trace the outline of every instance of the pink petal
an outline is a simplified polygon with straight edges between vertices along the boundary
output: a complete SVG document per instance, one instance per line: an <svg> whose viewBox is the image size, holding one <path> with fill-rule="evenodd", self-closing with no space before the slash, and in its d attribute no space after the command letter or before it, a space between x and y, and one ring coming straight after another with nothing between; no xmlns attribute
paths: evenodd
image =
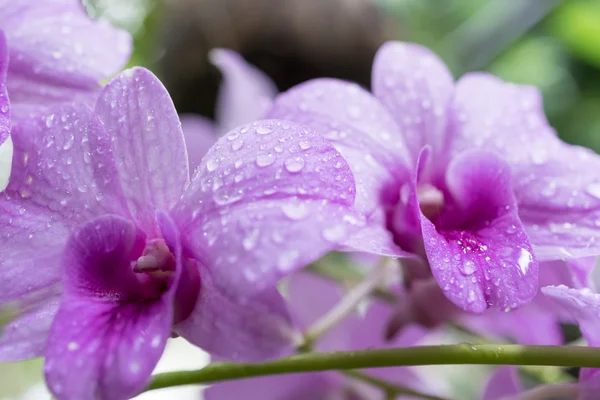
<svg viewBox="0 0 600 400"><path fill-rule="evenodd" d="M148 294L148 288L135 275L130 264L142 253L145 243L145 235L131 222L115 216L104 216L91 221L76 231L70 239L65 252L64 292L58 312L52 326L47 342L45 372L48 386L57 397L67 399L129 399L143 389L162 353L170 332L173 316L172 303L176 285L177 273L172 279L167 291ZM180 263L181 247L175 253ZM77 379L73 379L73 370L77 370Z"/></svg>
<svg viewBox="0 0 600 400"><path fill-rule="evenodd" d="M178 200L189 179L187 156L181 125L169 94L159 80L148 70L141 68L134 68L125 71L109 82L104 88L96 105L95 109L112 141L112 150L118 170L117 175L123 188L125 201L136 223L146 232L151 232L156 229L153 222L155 210L168 211Z"/></svg>
<svg viewBox="0 0 600 400"><path fill-rule="evenodd" d="M600 369L592 368L581 368L579 375L579 392L577 400L596 400L600 391Z"/></svg>
<svg viewBox="0 0 600 400"><path fill-rule="evenodd" d="M242 56L232 50L224 49L213 49L210 54L210 58L213 64L219 68L223 77L217 98L216 117L219 133L226 133L241 125L263 118L277 92L277 88L270 78L257 68L247 63Z"/></svg>
<svg viewBox="0 0 600 400"><path fill-rule="evenodd" d="M429 144L436 150L435 159L438 160L445 152L449 138L446 132L446 120L448 103L452 94L454 83L452 76L442 60L434 53L428 49L419 45L399 42L386 42L378 51L373 64L372 85L374 95L380 100L397 122L414 159L423 146Z"/></svg>
<svg viewBox="0 0 600 400"><path fill-rule="evenodd" d="M100 81L108 78L122 68L128 60L132 50L132 38L127 32L112 27L104 20L91 20L78 0L53 0L41 2L34 0L6 1L0 9L0 23L6 35L10 50L11 61L9 68L9 91L13 102L29 102L44 103L50 101L71 99L75 91L96 90Z"/></svg>
<svg viewBox="0 0 600 400"><path fill-rule="evenodd" d="M569 288L563 285L557 286L549 286L541 288L542 293L551 298L559 305L571 314L578 323L583 336L591 346L600 346L600 329L598 329L600 325L600 294L594 293L589 289L575 289Z"/></svg>
<svg viewBox="0 0 600 400"><path fill-rule="evenodd" d="M9 136L11 124L10 121L11 116L10 111L10 103L7 95L6 82L8 63L8 50L5 36L2 30L0 30L0 146L4 143Z"/></svg>
<svg viewBox="0 0 600 400"><path fill-rule="evenodd" d="M522 393L524 390L522 383L520 381L517 367L511 366L501 366L496 368L490 377L484 389L482 397L483 400L503 400Z"/></svg>
<svg viewBox="0 0 600 400"><path fill-rule="evenodd" d="M90 109L84 106L59 106L33 120L22 121L12 129L12 138L14 149L13 164L9 185L0 196L0 234L3 238L3 256L0 262L0 307L15 305L19 307L21 314L13 321L0 340L0 358L11 359L38 356L52 314L45 303L55 302L57 285L62 273L60 261L60 255L71 229L89 219L102 214L126 214L120 204L120 186L111 178L115 175L109 149L110 141ZM29 338L25 332L37 335L38 339Z"/></svg>
<svg viewBox="0 0 600 400"><path fill-rule="evenodd" d="M218 383L208 388L204 393L204 399L209 400L240 399L281 400L310 400L352 399L344 396L344 380L341 375L330 372L319 373L290 374L259 378L255 378Z"/></svg>
<svg viewBox="0 0 600 400"><path fill-rule="evenodd" d="M284 300L275 288L270 288L265 290L247 301L241 302L226 296L214 285L210 272L203 266L199 264L201 286L198 299L191 315L173 328L176 333L215 356L231 360L240 360L253 361L288 354L293 350L295 335L299 335L293 329L291 319Z"/></svg>
<svg viewBox="0 0 600 400"><path fill-rule="evenodd" d="M503 156L513 171L513 186L519 206L519 215L536 250L536 256L541 260L575 258L599 254L600 243L597 239L600 228L600 180L595 172L600 168L600 157L589 150L563 143L549 125L544 115L541 96L538 90L532 87L508 84L495 77L485 74L468 74L458 82L451 118L451 128L454 132L451 152L455 153L473 146L495 151Z"/></svg>
<svg viewBox="0 0 600 400"><path fill-rule="evenodd" d="M241 127L222 138L209 151L173 213L186 243L195 255L211 272L217 286L232 297L247 297L276 283L280 278L313 261L348 238L363 223L352 211L355 193L353 176L346 162L330 143L314 132L290 122L271 120L265 120Z"/></svg>
<svg viewBox="0 0 600 400"><path fill-rule="evenodd" d="M277 97L267 116L271 118L279 118L294 121L310 127L330 141L348 162L356 179L357 195L355 206L359 212L369 215L380 209L380 193L386 183L408 179L411 162L402 134L390 115L373 96L358 85L333 79L318 79L301 84Z"/></svg>
<svg viewBox="0 0 600 400"><path fill-rule="evenodd" d="M192 173L200 164L202 159L212 145L216 142L218 138L215 127L213 122L203 117L196 115L189 114L180 116L188 157L189 169Z"/></svg>
<svg viewBox="0 0 600 400"><path fill-rule="evenodd" d="M421 224L426 253L434 276L448 298L466 311L480 313L489 307L501 309L518 307L528 303L537 293L538 265L533 256L533 250L518 218L516 202L512 191L510 169L506 163L493 153L470 151L455 157L447 169L446 184L455 204L445 206L454 208L450 213L451 220L438 228L421 213Z"/></svg>

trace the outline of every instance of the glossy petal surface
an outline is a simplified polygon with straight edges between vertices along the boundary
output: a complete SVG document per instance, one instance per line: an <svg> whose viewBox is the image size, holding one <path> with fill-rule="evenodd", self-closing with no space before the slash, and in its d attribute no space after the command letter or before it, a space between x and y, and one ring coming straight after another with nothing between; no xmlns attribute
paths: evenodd
<svg viewBox="0 0 600 400"><path fill-rule="evenodd" d="M534 297L537 290L538 266L533 256L533 250L518 218L516 202L512 191L510 169L503 161L492 153L472 151L455 158L446 172L446 183L453 201L450 221L443 221L444 214L436 226L421 213L421 224L426 253L434 276L447 297L457 305L467 311L479 313L490 307L502 309L515 308L527 303Z"/></svg>
<svg viewBox="0 0 600 400"><path fill-rule="evenodd" d="M184 241L197 259L210 270L215 283L226 295L234 297L247 297L276 283L280 278L313 261L345 240L362 223L352 210L355 193L354 181L350 169L339 153L324 139L313 131L290 122L271 120L265 120L241 127L220 139L204 158L192 181L173 212L174 217L181 229Z"/></svg>
<svg viewBox="0 0 600 400"><path fill-rule="evenodd" d="M112 151L126 202L133 219L145 232L150 233L156 230L153 223L155 210L169 210L179 198L189 179L187 156L181 125L170 96L160 81L148 70L141 68L134 68L125 71L112 80L105 86L95 107L95 111L102 121L107 133L111 138Z"/></svg>

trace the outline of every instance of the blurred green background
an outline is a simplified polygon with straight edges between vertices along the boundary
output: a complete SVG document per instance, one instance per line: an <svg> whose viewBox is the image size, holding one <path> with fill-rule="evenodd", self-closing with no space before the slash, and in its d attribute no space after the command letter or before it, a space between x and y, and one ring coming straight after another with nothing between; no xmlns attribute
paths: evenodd
<svg viewBox="0 0 600 400"><path fill-rule="evenodd" d="M155 71L164 81L173 96L178 110L212 116L220 75L207 61L207 53L213 46L232 47L240 51L247 59L268 72L282 90L305 79L322 75L343 77L368 85L370 64L374 53L381 42L392 39L421 43L435 50L446 62L457 77L469 71L487 70L509 81L535 85L542 91L548 119L565 141L589 147L600 153L600 1L596 0L236 0L84 0L91 16L106 18L135 35L135 51L129 65L142 65ZM42 392L25 389L41 379L39 360L25 363L0 365L0 399L39 399Z"/></svg>

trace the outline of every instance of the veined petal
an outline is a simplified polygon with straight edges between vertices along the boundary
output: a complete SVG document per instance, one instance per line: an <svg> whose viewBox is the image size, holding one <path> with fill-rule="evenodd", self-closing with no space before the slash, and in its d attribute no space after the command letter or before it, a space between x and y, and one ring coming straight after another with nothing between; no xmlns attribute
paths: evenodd
<svg viewBox="0 0 600 400"><path fill-rule="evenodd" d="M213 122L206 118L196 115L189 114L180 116L188 156L189 170L192 174L200 164L202 159L209 149L218 140L216 129Z"/></svg>
<svg viewBox="0 0 600 400"><path fill-rule="evenodd" d="M516 201L512 193L510 167L494 153L483 152L474 150L456 156L449 166L446 175L446 185L454 203L447 205L450 209L446 212L452 221L438 222L438 228L420 212L424 245L433 275L448 298L466 311L480 313L489 307L502 309L519 307L529 302L536 295L538 280L538 265L533 256L533 251L519 219Z"/></svg>
<svg viewBox="0 0 600 400"><path fill-rule="evenodd" d="M65 251L64 293L47 341L45 369L47 383L54 395L64 400L129 399L143 389L164 349L173 319L173 298L180 268L167 281L167 288L152 287L140 280L133 271L131 264L143 251L145 243L145 235L130 221L114 216L104 216L88 222L72 235ZM181 247L174 250L180 267ZM73 379L72 370L78 370L77 379Z"/></svg>
<svg viewBox="0 0 600 400"><path fill-rule="evenodd" d="M6 80L9 61L8 56L8 49L4 32L0 29L0 145L2 145L7 139L10 132L11 124L10 103L7 94Z"/></svg>
<svg viewBox="0 0 600 400"><path fill-rule="evenodd" d="M176 203L189 179L187 156L181 125L170 96L160 81L149 71L143 68L132 68L121 73L107 84L100 95L95 109L112 141L112 150L117 168L117 175L120 180L128 207L136 223L147 233L155 231L154 210L168 210Z"/></svg>
<svg viewBox="0 0 600 400"><path fill-rule="evenodd" d="M108 78L122 68L128 60L132 49L132 38L127 32L113 27L103 20L92 20L87 14L82 4L75 0L52 0L40 2L35 0L3 0L0 4L0 25L5 32L9 44L11 60L9 68L9 90L12 102L42 102L50 93L49 100L70 100L73 90L95 90L99 87L98 82ZM12 87L13 80L17 86Z"/></svg>
<svg viewBox="0 0 600 400"><path fill-rule="evenodd" d="M247 300L241 302L226 296L214 285L210 272L206 267L199 265L201 286L194 310L188 318L174 326L173 331L213 355L224 359L254 361L289 354L298 343L293 342L300 333L294 331L290 316L284 300L275 288L270 288Z"/></svg>
<svg viewBox="0 0 600 400"><path fill-rule="evenodd" d="M378 51L373 64L372 81L373 93L383 104L394 118L400 128L412 155L415 159L423 146L428 145L433 146L436 162L445 153L447 144L451 138L447 137L446 122L448 104L452 94L454 85L453 77L444 63L435 53L420 45L392 41L382 45Z"/></svg>
<svg viewBox="0 0 600 400"><path fill-rule="evenodd" d="M357 187L356 210L369 215L381 208L380 199L383 186L390 181L401 180L408 180L411 161L403 136L393 119L373 95L355 84L333 79L317 79L302 84L278 96L267 114L268 118L279 118L293 121L310 127L330 141L348 162L355 177Z"/></svg>
<svg viewBox="0 0 600 400"><path fill-rule="evenodd" d="M186 245L198 260L209 269L217 287L232 297L251 297L255 293L273 285L282 277L313 261L345 240L362 224L359 216L354 215L353 206L355 191L354 179L346 162L330 143L311 130L287 121L264 120L238 128L219 140L204 158L191 183L172 213L180 229Z"/></svg>
<svg viewBox="0 0 600 400"><path fill-rule="evenodd" d="M520 381L517 367L511 366L500 366L493 371L484 389L482 397L483 400L502 400L519 394L524 391L524 387Z"/></svg>
<svg viewBox="0 0 600 400"><path fill-rule="evenodd" d="M270 78L260 70L246 62L240 54L228 49L213 49L210 53L210 59L213 64L218 67L223 77L219 89L216 108L216 117L219 133L226 133L241 125L263 118L277 92L277 88Z"/></svg>
<svg viewBox="0 0 600 400"><path fill-rule="evenodd" d="M480 73L467 74L458 82L451 117L451 128L454 133L450 151L454 154L468 148L477 147L497 152L508 162L512 170L514 191L519 205L519 215L540 260L576 258L600 254L600 243L597 239L600 232L600 179L595 172L600 168L600 157L587 149L563 143L549 125L544 114L541 96L538 90L532 87L506 83L491 75Z"/></svg>

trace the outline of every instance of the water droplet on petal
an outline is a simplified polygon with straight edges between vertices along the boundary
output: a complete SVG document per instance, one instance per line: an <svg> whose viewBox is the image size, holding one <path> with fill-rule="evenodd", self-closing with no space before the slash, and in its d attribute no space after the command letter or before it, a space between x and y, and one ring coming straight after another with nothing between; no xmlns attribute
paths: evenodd
<svg viewBox="0 0 600 400"><path fill-rule="evenodd" d="M256 128L256 133L262 135L270 134L273 131L268 127L264 126L260 126Z"/></svg>
<svg viewBox="0 0 600 400"><path fill-rule="evenodd" d="M295 173L300 172L303 168L305 163L304 158L300 157L292 157L285 160L285 167L287 171L291 173Z"/></svg>
<svg viewBox="0 0 600 400"><path fill-rule="evenodd" d="M253 249L256 245L258 241L259 235L259 229L255 228L243 239L242 244L244 248L244 249L248 251Z"/></svg>
<svg viewBox="0 0 600 400"><path fill-rule="evenodd" d="M275 157L271 154L263 154L256 157L256 164L260 167L266 167L274 163L275 161Z"/></svg>
<svg viewBox="0 0 600 400"><path fill-rule="evenodd" d="M208 158L206 162L206 167L209 172L215 171L218 168L219 164L219 160L214 158Z"/></svg>
<svg viewBox="0 0 600 400"><path fill-rule="evenodd" d="M309 210L304 203L300 202L298 203L286 203L281 207L284 214L289 218L293 220L300 220L306 218L309 214Z"/></svg>
<svg viewBox="0 0 600 400"><path fill-rule="evenodd" d="M474 262L470 260L467 260L460 264L458 268L463 275L472 275L477 269L477 267Z"/></svg>
<svg viewBox="0 0 600 400"><path fill-rule="evenodd" d="M311 146L310 142L306 141L302 141L298 143L300 144L299 145L302 150L306 150L310 148Z"/></svg>

